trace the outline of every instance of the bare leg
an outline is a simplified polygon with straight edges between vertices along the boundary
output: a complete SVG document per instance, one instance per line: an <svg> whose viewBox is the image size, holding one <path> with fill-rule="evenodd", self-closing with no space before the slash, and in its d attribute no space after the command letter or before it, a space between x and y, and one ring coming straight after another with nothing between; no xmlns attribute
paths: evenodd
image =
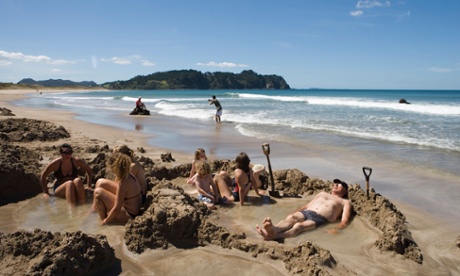
<svg viewBox="0 0 460 276"><path fill-rule="evenodd" d="M230 189L231 182L230 178L226 172L223 171L216 175L215 174L214 181L216 186L219 192L221 197L226 197L229 203L234 201L234 199Z"/></svg>
<svg viewBox="0 0 460 276"><path fill-rule="evenodd" d="M58 187L57 187L55 191L55 195L58 197L65 198L70 205L75 206L76 204L76 190L73 181L70 180L65 182Z"/></svg>
<svg viewBox="0 0 460 276"><path fill-rule="evenodd" d="M79 204L84 204L85 202L85 190L84 185L82 179L78 177L74 180L74 184L76 192L76 198Z"/></svg>
<svg viewBox="0 0 460 276"><path fill-rule="evenodd" d="M283 232L279 232L279 233L275 235L275 239L292 237L304 231L316 228L316 222L315 222L311 220L305 220L307 221L295 223L293 227Z"/></svg>
<svg viewBox="0 0 460 276"><path fill-rule="evenodd" d="M117 184L113 181L108 179L102 178L100 178L96 183L95 187L95 191L97 188L102 188L107 191L111 192L112 194L116 194L117 186ZM92 208L91 206L92 211L96 211L97 207L95 203L97 201L93 201Z"/></svg>
<svg viewBox="0 0 460 276"><path fill-rule="evenodd" d="M256 229L260 235L262 235L265 240L270 240L287 237L285 235L286 231L289 236L292 236L292 229L298 224L304 222L304 218L301 212L297 212L286 217L286 218L275 225L274 226L270 218L265 218L263 222L263 229L256 224ZM313 226L317 225L313 221L314 225ZM299 232L295 232L296 235ZM299 226L297 226L296 231Z"/></svg>
<svg viewBox="0 0 460 276"><path fill-rule="evenodd" d="M102 188L96 188L94 194L94 204L96 207L100 217L102 221L108 216L108 212L112 209L115 204L116 199L116 195ZM131 217L126 211L123 206L120 211L117 215L114 220L115 222L125 224Z"/></svg>

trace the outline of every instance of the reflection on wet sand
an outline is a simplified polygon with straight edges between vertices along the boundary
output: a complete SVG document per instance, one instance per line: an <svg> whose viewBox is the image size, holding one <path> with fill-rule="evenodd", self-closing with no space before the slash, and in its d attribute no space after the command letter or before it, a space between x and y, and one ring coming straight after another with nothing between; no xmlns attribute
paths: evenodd
<svg viewBox="0 0 460 276"><path fill-rule="evenodd" d="M135 130L140 131L142 131L144 128L142 124L136 124L135 126Z"/></svg>

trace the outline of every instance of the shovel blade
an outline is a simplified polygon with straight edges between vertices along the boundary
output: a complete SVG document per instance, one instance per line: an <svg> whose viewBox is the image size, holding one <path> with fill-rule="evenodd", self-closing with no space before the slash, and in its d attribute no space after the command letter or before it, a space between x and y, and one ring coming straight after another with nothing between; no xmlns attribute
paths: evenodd
<svg viewBox="0 0 460 276"><path fill-rule="evenodd" d="M272 197L279 198L281 198L281 196L279 192L280 191L269 191L269 195Z"/></svg>

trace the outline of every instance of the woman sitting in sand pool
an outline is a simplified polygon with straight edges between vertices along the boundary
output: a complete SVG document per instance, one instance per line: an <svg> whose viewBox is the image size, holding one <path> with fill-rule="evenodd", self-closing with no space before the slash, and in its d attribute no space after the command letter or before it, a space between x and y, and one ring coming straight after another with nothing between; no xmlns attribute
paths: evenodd
<svg viewBox="0 0 460 276"><path fill-rule="evenodd" d="M83 160L72 156L73 151L71 146L68 144L64 144L60 146L59 150L61 157L54 160L43 170L40 177L45 199L49 197L49 193L47 185L47 178L52 171L56 179L53 188L55 196L65 198L67 202L73 205L77 203L81 204L85 204L85 188L82 180L79 176L79 170L81 169L87 173L87 185L90 186L92 175L92 170Z"/></svg>
<svg viewBox="0 0 460 276"><path fill-rule="evenodd" d="M142 166L139 162L135 160L135 156L133 151L126 145L119 145L113 149L113 153L118 152L126 155L130 158L131 162L130 167L130 173L135 177L139 184L142 192L142 204L145 202L147 190L147 184L145 176L145 172ZM95 189L100 187L115 193L117 188L117 183L112 180L104 178L100 178L96 183ZM93 203L93 209L95 210L96 206Z"/></svg>
<svg viewBox="0 0 460 276"><path fill-rule="evenodd" d="M250 160L247 154L242 152L237 155L235 160L236 164L235 175L232 180L226 171L222 171L214 177L214 181L218 187L221 196L227 198L227 200L231 202L234 201L234 202L239 201L240 205L244 205L245 199L249 192L252 186L257 195L262 196L259 192L258 186L259 188L262 184L259 178L262 169L254 172L250 166Z"/></svg>
<svg viewBox="0 0 460 276"><path fill-rule="evenodd" d="M139 214L142 202L141 196L142 196L141 190L137 180L130 172L131 160L127 155L121 153L115 152L108 159L106 164L108 169L115 175L115 179L116 187L115 191L101 187L97 187L94 191L94 202L93 204L98 212L103 224L106 224L110 222L125 224L128 220L133 218Z"/></svg>
<svg viewBox="0 0 460 276"><path fill-rule="evenodd" d="M193 162L192 160L192 165L189 178L187 181L188 184L194 184L194 178L196 171L196 162L201 161L207 161L207 159L205 151L203 148L197 148L197 150L195 152L195 156Z"/></svg>

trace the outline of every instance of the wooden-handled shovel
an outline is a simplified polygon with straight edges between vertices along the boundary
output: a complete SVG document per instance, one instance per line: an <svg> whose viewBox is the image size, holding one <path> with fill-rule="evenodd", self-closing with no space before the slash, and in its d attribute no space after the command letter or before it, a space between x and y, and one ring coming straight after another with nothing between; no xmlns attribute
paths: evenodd
<svg viewBox="0 0 460 276"><path fill-rule="evenodd" d="M368 167L363 167L363 172L365 176L366 182L366 190L367 196L369 199L369 182L370 176L372 172L372 168Z"/></svg>
<svg viewBox="0 0 460 276"><path fill-rule="evenodd" d="M275 191L274 183L274 179L273 175L270 161L269 157L270 151L270 147L268 143L266 143L262 145L262 147L263 153L266 155L267 159L270 177L271 183L271 190L269 191L269 195L273 197L279 198L281 197L279 191Z"/></svg>

